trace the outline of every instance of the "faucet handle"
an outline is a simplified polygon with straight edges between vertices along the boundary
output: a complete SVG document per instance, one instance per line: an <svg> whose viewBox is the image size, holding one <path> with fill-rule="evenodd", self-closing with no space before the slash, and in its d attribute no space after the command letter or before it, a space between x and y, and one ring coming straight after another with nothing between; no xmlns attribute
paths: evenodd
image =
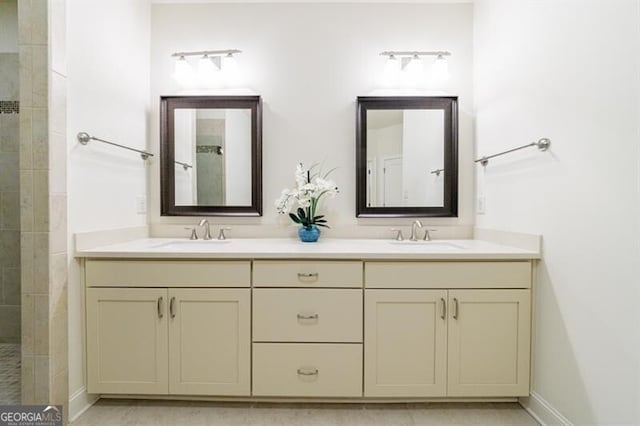
<svg viewBox="0 0 640 426"><path fill-rule="evenodd" d="M219 240L226 240L227 238L225 234L225 231L231 230L233 228L229 227L221 227L217 238Z"/></svg>
<svg viewBox="0 0 640 426"><path fill-rule="evenodd" d="M190 230L191 231L190 240L197 240L198 238L195 227L187 227L183 228L186 230Z"/></svg>
<svg viewBox="0 0 640 426"><path fill-rule="evenodd" d="M393 228L389 229L393 232L396 232L396 235L394 239L397 241L403 241L404 239L401 229Z"/></svg>
<svg viewBox="0 0 640 426"><path fill-rule="evenodd" d="M426 228L425 231L423 239L425 241L431 241L432 238L431 237L430 232L437 232L437 229L430 228Z"/></svg>

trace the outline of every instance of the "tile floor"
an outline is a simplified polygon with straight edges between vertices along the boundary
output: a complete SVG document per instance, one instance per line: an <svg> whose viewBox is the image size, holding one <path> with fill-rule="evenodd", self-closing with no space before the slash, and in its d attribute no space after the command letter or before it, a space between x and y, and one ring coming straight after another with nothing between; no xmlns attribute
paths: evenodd
<svg viewBox="0 0 640 426"><path fill-rule="evenodd" d="M505 425L514 426L539 424L516 403L452 403L363 405L355 404L306 404L302 405L286 404L216 403L198 402L121 400L102 399L73 423L74 426L85 425L186 425L190 426L203 425L314 425L321 426L338 425L361 426L442 425L483 425L492 426Z"/></svg>
<svg viewBox="0 0 640 426"><path fill-rule="evenodd" d="M21 359L20 344L6 343L0 343L0 405L20 404L20 390L21 386L20 377L20 365Z"/></svg>

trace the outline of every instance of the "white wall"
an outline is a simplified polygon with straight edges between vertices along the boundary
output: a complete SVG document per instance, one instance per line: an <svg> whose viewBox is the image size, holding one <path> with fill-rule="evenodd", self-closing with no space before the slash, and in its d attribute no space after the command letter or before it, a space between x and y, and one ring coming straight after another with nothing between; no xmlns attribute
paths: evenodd
<svg viewBox="0 0 640 426"><path fill-rule="evenodd" d="M251 205L251 110L231 109L226 110L225 133L225 148L224 152L226 179L225 184L226 204L233 206L241 206Z"/></svg>
<svg viewBox="0 0 640 426"><path fill-rule="evenodd" d="M75 136L78 131L86 131L95 136L140 149L146 149L149 111L149 65L150 9L148 0L67 0L68 136L68 229L69 237L78 232L145 225L147 216L136 213L136 198L146 194L146 165L137 154L95 142L83 146L77 143ZM83 389L82 297L81 286L77 261L71 259L69 275L69 392L72 397Z"/></svg>
<svg viewBox="0 0 640 426"><path fill-rule="evenodd" d="M545 137L552 139L551 152L539 153L532 149L492 161L479 181L478 192L486 196L486 215L477 216L477 226L542 234L544 239L544 259L539 266L536 293L535 338L533 391L575 424L639 424L638 363L637 332L639 257L639 173L638 156L640 77L640 2L633 0L519 0L477 0L475 6L475 63L476 135L478 154L489 154Z"/></svg>
<svg viewBox="0 0 640 426"><path fill-rule="evenodd" d="M232 219L237 223L288 224L287 217L277 216L273 203L283 188L293 186L295 165L300 161L308 165L324 161L327 169L338 166L333 176L340 188L340 195L326 204L331 225L371 224L355 218L355 118L356 97L380 88L385 59L378 54L388 49L417 50L447 49L453 52L450 62L452 78L443 89L460 95L460 189L460 217L456 219L439 218L428 221L437 224L473 224L474 177L471 164L473 157L472 124L472 4L279 4L275 3L221 4L174 5L156 4L152 7L151 77L152 133L152 150L158 151L158 97L180 89L171 78L173 67L170 53L187 50L237 48L244 52L236 57L245 82L241 85L263 96L263 190L264 217L257 219ZM193 218L159 217L159 167L156 160L150 175L150 222L168 224L194 223Z"/></svg>
<svg viewBox="0 0 640 426"><path fill-rule="evenodd" d="M175 201L176 205L192 205L197 204L197 182L193 181L197 179L197 165L195 153L196 139L196 117L195 110L191 109L181 108L174 111L174 122L175 140L182 142L175 144L174 151L175 160L193 166L185 170L183 166L175 163Z"/></svg>

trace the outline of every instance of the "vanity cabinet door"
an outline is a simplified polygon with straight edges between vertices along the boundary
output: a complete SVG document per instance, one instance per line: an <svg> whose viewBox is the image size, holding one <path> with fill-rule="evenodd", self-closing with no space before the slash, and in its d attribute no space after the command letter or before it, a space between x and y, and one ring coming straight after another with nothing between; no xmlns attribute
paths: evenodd
<svg viewBox="0 0 640 426"><path fill-rule="evenodd" d="M250 395L250 289L169 289L169 305L168 312L170 349L169 354L169 393L174 394L207 395Z"/></svg>
<svg viewBox="0 0 640 426"><path fill-rule="evenodd" d="M365 397L433 397L446 395L446 334L447 324L445 303L447 298L447 290L365 290L365 328L364 351Z"/></svg>
<svg viewBox="0 0 640 426"><path fill-rule="evenodd" d="M530 326L530 290L449 290L448 360L448 396L485 397L527 396L529 392Z"/></svg>
<svg viewBox="0 0 640 426"><path fill-rule="evenodd" d="M105 288L87 288L87 356L88 392L98 394L168 394L168 374L167 295L167 289Z"/></svg>

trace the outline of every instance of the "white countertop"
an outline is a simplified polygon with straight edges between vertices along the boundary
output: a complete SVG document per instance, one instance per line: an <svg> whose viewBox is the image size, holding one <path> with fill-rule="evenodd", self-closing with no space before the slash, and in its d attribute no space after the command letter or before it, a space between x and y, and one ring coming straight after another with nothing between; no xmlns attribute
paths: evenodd
<svg viewBox="0 0 640 426"><path fill-rule="evenodd" d="M109 245L76 251L76 257L85 258L170 258L193 259L353 259L457 260L485 260L540 259L540 252L477 240L434 240L430 242L415 242L405 241L400 243L391 240L369 239L335 239L325 238L316 243L303 243L296 239L263 238L259 239L231 239L221 242L214 240L208 241L165 238L148 238L135 240L124 243Z"/></svg>

